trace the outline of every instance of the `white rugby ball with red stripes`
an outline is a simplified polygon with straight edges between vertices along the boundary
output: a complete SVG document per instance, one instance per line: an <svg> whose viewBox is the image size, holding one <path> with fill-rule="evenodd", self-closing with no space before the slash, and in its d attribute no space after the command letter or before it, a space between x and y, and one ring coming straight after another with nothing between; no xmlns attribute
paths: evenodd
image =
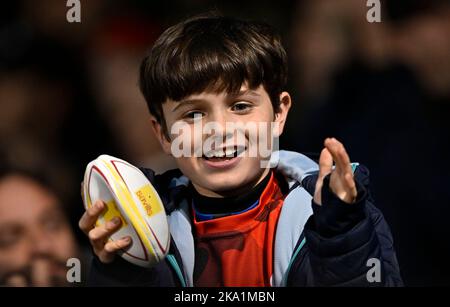
<svg viewBox="0 0 450 307"><path fill-rule="evenodd" d="M129 235L132 239L132 243L128 248L118 252L122 257L132 263L144 267L151 267L164 259L168 252L170 243L170 233L167 219L163 204L154 187L140 170L126 161L107 155L102 155L87 165L83 183L84 203L86 209L93 205L98 199L105 202L107 207L97 221L97 225L103 224L118 215L122 221L122 227L109 238L114 241Z"/></svg>

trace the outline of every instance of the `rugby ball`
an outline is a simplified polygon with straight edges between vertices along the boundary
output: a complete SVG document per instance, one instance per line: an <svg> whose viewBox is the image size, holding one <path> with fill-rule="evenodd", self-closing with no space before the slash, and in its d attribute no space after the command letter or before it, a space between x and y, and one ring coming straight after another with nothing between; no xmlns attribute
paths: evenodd
<svg viewBox="0 0 450 307"><path fill-rule="evenodd" d="M164 207L162 202L154 187L146 177L138 168L123 160L107 155L101 155L95 160L89 163L86 169L83 183L84 203L85 209L89 208L98 200L104 201L107 207L97 221L97 225L101 225L117 216L122 220L121 228L108 238L113 241L118 240L129 235L132 239L131 245L124 250L119 251L119 255L131 263L144 267L151 267L164 259L168 252L170 243L170 235L168 223Z"/></svg>

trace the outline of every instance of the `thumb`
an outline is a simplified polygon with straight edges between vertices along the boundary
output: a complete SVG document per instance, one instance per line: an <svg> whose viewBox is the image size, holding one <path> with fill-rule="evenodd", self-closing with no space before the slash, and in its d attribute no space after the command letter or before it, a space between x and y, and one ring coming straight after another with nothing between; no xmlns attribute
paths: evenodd
<svg viewBox="0 0 450 307"><path fill-rule="evenodd" d="M319 205L322 205L321 198L321 194L323 183L324 178L330 173L331 173L333 164L333 159L331 154L326 147L321 152L319 160L319 171L318 178L316 184L314 196L314 202Z"/></svg>

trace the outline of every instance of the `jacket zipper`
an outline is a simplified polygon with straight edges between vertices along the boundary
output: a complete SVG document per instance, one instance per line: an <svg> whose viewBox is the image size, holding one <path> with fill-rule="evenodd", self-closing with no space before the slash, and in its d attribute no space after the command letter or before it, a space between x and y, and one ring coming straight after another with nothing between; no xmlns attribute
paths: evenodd
<svg viewBox="0 0 450 307"><path fill-rule="evenodd" d="M166 258L175 271L176 274L181 283L182 288L183 287L187 287L186 282L183 276L181 269L176 260L175 256L171 254L167 254Z"/></svg>
<svg viewBox="0 0 450 307"><path fill-rule="evenodd" d="M291 268L300 251L303 247L306 242L306 238L303 238L303 239L297 248L292 256L285 274L282 281L281 285L284 287L288 286L287 285L288 276L289 276Z"/></svg>

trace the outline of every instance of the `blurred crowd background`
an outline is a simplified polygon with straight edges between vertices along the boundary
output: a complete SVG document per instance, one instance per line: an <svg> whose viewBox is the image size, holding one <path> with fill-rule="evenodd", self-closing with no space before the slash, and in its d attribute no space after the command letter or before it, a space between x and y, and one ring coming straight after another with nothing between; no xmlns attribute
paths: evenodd
<svg viewBox="0 0 450 307"><path fill-rule="evenodd" d="M66 0L2 1L0 14L0 285L31 285L64 284L62 269L68 256L89 255L87 241L78 231L77 222L83 211L79 186L87 163L104 152L160 172L174 167L173 161L162 153L152 133L146 106L137 86L138 66L154 40L169 26L187 17L212 10L240 18L264 21L276 27L281 34L289 56L290 79L288 89L293 97L294 104L288 120L288 128L280 143L282 148L299 151L313 156L320 152L325 137L333 136L343 141L352 159L366 165L370 169L373 195L392 229L402 275L407 285L450 285L450 230L448 221L450 215L450 2L437 0L381 0L381 23L368 23L366 0L213 1L209 0L174 1L114 0L81 0L81 23L67 23Z"/></svg>

